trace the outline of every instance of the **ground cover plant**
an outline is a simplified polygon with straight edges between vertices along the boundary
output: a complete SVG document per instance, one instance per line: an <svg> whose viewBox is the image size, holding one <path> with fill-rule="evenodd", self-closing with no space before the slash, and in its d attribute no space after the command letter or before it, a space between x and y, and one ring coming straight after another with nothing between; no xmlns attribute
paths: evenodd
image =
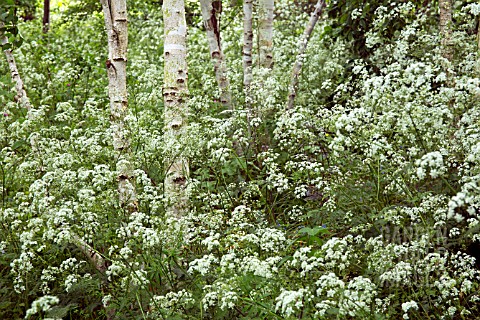
<svg viewBox="0 0 480 320"><path fill-rule="evenodd" d="M121 1L51 1L48 13L42 1L6 1L0 5L2 48L6 56L0 62L0 319L477 319L480 312L480 87L479 27L480 5L473 1L254 1L126 0L128 20L128 51L112 48L123 34ZM116 92L125 65L126 97ZM110 12L113 24L110 29L103 12ZM14 56L18 70L13 72L10 56Z"/></svg>

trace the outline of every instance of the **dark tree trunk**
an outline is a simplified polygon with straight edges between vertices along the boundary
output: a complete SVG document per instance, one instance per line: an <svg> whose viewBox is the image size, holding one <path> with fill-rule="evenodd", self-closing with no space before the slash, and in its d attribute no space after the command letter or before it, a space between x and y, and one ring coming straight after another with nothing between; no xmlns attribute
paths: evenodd
<svg viewBox="0 0 480 320"><path fill-rule="evenodd" d="M43 32L46 33L47 33L49 29L50 19L50 0L44 0L44 6L43 25Z"/></svg>

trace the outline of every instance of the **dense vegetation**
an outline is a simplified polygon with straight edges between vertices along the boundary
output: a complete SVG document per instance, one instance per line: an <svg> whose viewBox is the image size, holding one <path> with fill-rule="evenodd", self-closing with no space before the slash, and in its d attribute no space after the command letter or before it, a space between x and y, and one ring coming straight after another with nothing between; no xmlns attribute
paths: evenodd
<svg viewBox="0 0 480 320"><path fill-rule="evenodd" d="M27 15L41 17L41 5L31 1L16 1L15 22L20 35L13 29L14 54L32 106L29 111L19 106L6 59L0 59L0 319L475 319L480 315L480 71L477 33L480 5L472 1L453 1L453 24L447 49L441 38L438 1L329 1L308 43L294 109L286 109L289 85L299 39L314 7L312 1L275 0L274 69L261 68L254 53L253 83L245 100L242 63L242 1L224 1L221 24L222 45L228 67L233 108L227 109L221 103L198 1L186 0L188 32L188 129L177 147L164 142L163 58L163 26L161 1L128 0L129 32L127 79L129 113L125 120L130 133L139 210L131 213L118 203L116 161L108 103L107 40L101 5L93 1L52 1L52 17L48 32L42 33L42 19L21 19ZM173 149L189 160L190 172L186 185L189 201L188 213L180 218L167 215L164 193L166 157ZM106 261L103 270L71 240L77 235Z"/></svg>

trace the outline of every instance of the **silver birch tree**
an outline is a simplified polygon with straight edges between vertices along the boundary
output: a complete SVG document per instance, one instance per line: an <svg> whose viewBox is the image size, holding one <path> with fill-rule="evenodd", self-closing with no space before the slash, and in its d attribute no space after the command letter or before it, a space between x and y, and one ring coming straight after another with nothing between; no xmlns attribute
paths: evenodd
<svg viewBox="0 0 480 320"><path fill-rule="evenodd" d="M163 90L164 102L165 130L164 135L167 155L165 155L166 174L164 185L167 204L167 215L180 218L185 214L188 207L188 200L185 189L187 177L189 173L188 162L182 154L180 141L186 130L186 125L188 90L187 82L188 76L186 54L187 54L186 39L187 29L186 25L184 0L164 0L163 5L164 33L164 86Z"/></svg>
<svg viewBox="0 0 480 320"><path fill-rule="evenodd" d="M477 66L477 72L479 75L480 77L480 17L479 15L477 23L479 27L477 29L477 61L478 59Z"/></svg>
<svg viewBox="0 0 480 320"><path fill-rule="evenodd" d="M294 107L294 102L297 92L298 85L299 81L299 76L301 72L304 59L305 59L305 52L310 38L316 24L325 6L325 0L318 0L314 11L311 16L303 35L300 41L297 55L296 60L294 64L289 91L287 109L288 111Z"/></svg>
<svg viewBox="0 0 480 320"><path fill-rule="evenodd" d="M248 95L253 76L252 75L252 62L253 40L253 32L252 15L253 7L252 0L244 0L243 7L244 18L243 21L243 36L244 34L243 43L243 67L244 77L243 84L244 82L244 87L247 93L247 98L248 100Z"/></svg>
<svg viewBox="0 0 480 320"><path fill-rule="evenodd" d="M127 29L127 13L126 0L101 0L108 39L108 58L106 62L107 73L109 82L109 91L111 122L113 134L113 145L118 157L116 165L117 171L119 200L120 206L130 212L134 212L138 210L137 198L135 189L129 137L129 131L125 124L125 118L128 112L127 85L126 87L127 77L126 71L128 38Z"/></svg>
<svg viewBox="0 0 480 320"><path fill-rule="evenodd" d="M214 64L214 69L215 75L220 91L220 102L226 107L231 108L231 94L229 90L230 83L227 74L227 68L224 55L221 46L220 23L220 17L222 9L222 4L221 0L200 0L202 16L206 30L207 37L209 45L210 56Z"/></svg>
<svg viewBox="0 0 480 320"><path fill-rule="evenodd" d="M442 56L451 62L453 58L453 50L451 42L452 26L453 22L452 21L452 7L453 5L452 0L439 0L439 7L440 11L439 22L440 36L441 34Z"/></svg>
<svg viewBox="0 0 480 320"><path fill-rule="evenodd" d="M14 82L16 91L17 94L15 98L20 104L20 106L26 108L27 110L31 110L31 104L29 99L25 90L24 84L21 77L13 55L12 49L3 50L6 57L9 67L12 80ZM2 46L6 45L8 41L7 37L3 36L1 40ZM0 22L0 27L4 26L3 22Z"/></svg>
<svg viewBox="0 0 480 320"><path fill-rule="evenodd" d="M262 67L270 69L273 67L273 29L274 7L274 0L259 0L259 17L258 21L259 25L259 53L259 62Z"/></svg>

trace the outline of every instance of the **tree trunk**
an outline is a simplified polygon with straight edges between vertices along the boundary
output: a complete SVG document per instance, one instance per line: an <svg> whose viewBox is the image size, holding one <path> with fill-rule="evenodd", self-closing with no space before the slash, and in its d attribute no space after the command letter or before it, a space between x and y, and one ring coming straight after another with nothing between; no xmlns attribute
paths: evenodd
<svg viewBox="0 0 480 320"><path fill-rule="evenodd" d="M76 245L79 250L88 258L91 263L95 268L95 269L101 273L103 273L106 271L107 267L104 259L99 252L94 249L89 245L82 239L75 234L71 232L71 242Z"/></svg>
<svg viewBox="0 0 480 320"><path fill-rule="evenodd" d="M244 87L248 94L252 79L252 60L253 38L252 11L253 9L252 0L244 0L243 8L244 16L243 33L244 31L243 52L243 59L244 83Z"/></svg>
<svg viewBox="0 0 480 320"><path fill-rule="evenodd" d="M440 14L440 19L439 24L441 39L442 50L442 54L444 58L451 62L453 58L453 50L451 42L452 26L453 22L452 21L452 0L439 0Z"/></svg>
<svg viewBox="0 0 480 320"><path fill-rule="evenodd" d="M165 185L165 194L167 202L167 214L179 218L185 215L188 207L188 201L185 188L188 175L189 174L188 163L181 153L180 139L184 134L186 130L186 125L188 90L187 82L188 76L186 54L187 54L186 39L187 30L186 25L184 0L163 0L164 38L164 86L163 91L165 110L164 109L165 123L165 131L164 135L169 154L165 156L166 173L164 185Z"/></svg>
<svg viewBox="0 0 480 320"><path fill-rule="evenodd" d="M50 0L44 0L44 4L43 25L43 32L46 33L47 33L49 29L50 19Z"/></svg>
<svg viewBox="0 0 480 320"><path fill-rule="evenodd" d="M480 17L478 17L477 28L477 57L478 63L477 61L478 69L478 74L480 77Z"/></svg>
<svg viewBox="0 0 480 320"><path fill-rule="evenodd" d="M289 92L287 110L289 110L293 108L299 81L299 76L301 72L306 49L307 45L312 33L315 26L325 6L325 0L319 0L316 5L314 11L311 16L307 26L301 39L297 55L296 61L293 68L292 75Z"/></svg>
<svg viewBox="0 0 480 320"><path fill-rule="evenodd" d="M224 56L221 47L220 24L220 17L222 8L222 4L221 0L200 0L202 15L208 39L211 58L214 63L214 68L216 79L220 89L220 102L226 107L231 108L231 95L229 89L230 84L227 75L227 69Z"/></svg>
<svg viewBox="0 0 480 320"><path fill-rule="evenodd" d="M480 55L480 15L478 18L477 27L478 25L477 30L477 48L479 52Z"/></svg>
<svg viewBox="0 0 480 320"><path fill-rule="evenodd" d="M125 124L125 118L128 112L128 106L126 82L127 46L128 42L127 27L127 17L126 0L101 0L103 9L108 38L108 57L106 65L109 82L109 89L111 120L113 131L113 146L118 155L117 165L117 172L119 199L120 206L130 212L136 212L138 207L133 172L133 167L131 163L131 155L129 135L129 131Z"/></svg>
<svg viewBox="0 0 480 320"><path fill-rule="evenodd" d="M11 75L12 80L15 84L15 87L17 94L15 98L20 104L20 106L24 107L28 110L32 109L31 108L31 104L24 87L24 84L20 76L13 54L11 49L6 49L8 50L4 50L5 55L8 63ZM2 45L5 45L8 41L4 35L1 40ZM0 21L0 27L3 27L5 25Z"/></svg>
<svg viewBox="0 0 480 320"><path fill-rule="evenodd" d="M273 28L274 6L274 0L259 0L259 41L260 47L259 58L260 64L262 67L271 69L273 66Z"/></svg>
<svg viewBox="0 0 480 320"><path fill-rule="evenodd" d="M21 106L26 108L29 111L32 107L24 88L23 82L20 76L11 50L5 50L5 54L10 68L12 80L14 81L17 93L17 98L20 102ZM79 248L81 252L87 256L97 270L102 273L104 272L106 267L105 262L102 256L94 249L83 240L75 234L76 233L71 232L71 242ZM1 41L3 46L7 41L5 36ZM3 27L3 23L0 21L0 27ZM38 148L36 146L32 146L32 149Z"/></svg>

